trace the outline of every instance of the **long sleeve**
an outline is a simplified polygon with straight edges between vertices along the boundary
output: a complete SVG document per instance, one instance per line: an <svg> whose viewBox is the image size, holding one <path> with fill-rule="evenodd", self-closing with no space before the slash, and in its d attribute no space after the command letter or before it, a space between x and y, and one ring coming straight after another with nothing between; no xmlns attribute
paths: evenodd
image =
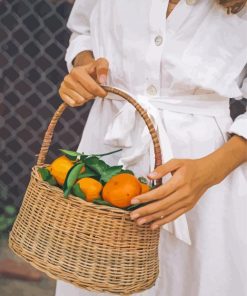
<svg viewBox="0 0 247 296"><path fill-rule="evenodd" d="M247 112L246 108L247 90L247 70L245 73L245 77L246 78L242 79L242 85L241 89L242 93L242 97L246 99L242 101L242 107L241 105L242 113L241 111L242 114L237 117L234 121L229 130L230 135L231 134L235 134L244 137L246 140L247 138Z"/></svg>
<svg viewBox="0 0 247 296"><path fill-rule="evenodd" d="M91 13L94 7L97 0L76 0L72 9L67 25L68 29L72 32L70 39L69 46L67 50L65 58L69 72L72 68L72 62L76 55L82 51L87 50L92 50L91 38L90 31L90 19Z"/></svg>

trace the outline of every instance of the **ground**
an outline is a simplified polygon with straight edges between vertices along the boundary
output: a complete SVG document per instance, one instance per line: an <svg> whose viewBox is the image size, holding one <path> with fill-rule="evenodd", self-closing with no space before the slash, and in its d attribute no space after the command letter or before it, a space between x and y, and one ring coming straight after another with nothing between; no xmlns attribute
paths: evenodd
<svg viewBox="0 0 247 296"><path fill-rule="evenodd" d="M4 278L0 276L0 295L3 296L54 296L55 290L55 281L51 279L44 275L42 275L41 281L37 282L25 281L21 280L11 279ZM0 260L8 258L14 259L20 261L21 259L15 256L8 247L6 239L0 239Z"/></svg>

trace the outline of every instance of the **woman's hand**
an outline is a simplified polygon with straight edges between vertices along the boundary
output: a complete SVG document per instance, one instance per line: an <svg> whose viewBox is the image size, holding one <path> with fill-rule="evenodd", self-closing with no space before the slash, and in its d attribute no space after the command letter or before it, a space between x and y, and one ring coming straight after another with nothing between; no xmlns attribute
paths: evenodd
<svg viewBox="0 0 247 296"><path fill-rule="evenodd" d="M170 173L173 175L168 182L153 190L132 199L133 204L153 201L153 202L136 210L131 213L131 218L141 225L145 223L151 223L151 228L155 229L174 220L194 207L197 202L207 189L219 183L236 168L247 161L247 140L241 137L235 135L227 142L214 152L207 156L202 158L193 160L187 159L174 159L155 169L148 177L153 180L158 179Z"/></svg>
<svg viewBox="0 0 247 296"><path fill-rule="evenodd" d="M158 167L152 173L148 175L148 179L156 180L170 173L174 174L168 182L153 190L132 199L132 204L143 203L155 201L136 210L131 213L131 218L136 220L137 224L141 225L145 223L151 223L151 228L155 229L174 220L181 215L193 208L199 199L208 188L214 184L214 165L209 159L203 158L205 159L188 160L190 159L174 159Z"/></svg>
<svg viewBox="0 0 247 296"><path fill-rule="evenodd" d="M104 58L100 58L95 61L92 57L87 64L74 67L68 75L66 75L60 87L59 92L61 98L65 102L72 107L81 106L89 100L93 99L97 96L101 97L105 97L107 93L105 91L99 84L100 83L105 84L108 71L108 61Z"/></svg>

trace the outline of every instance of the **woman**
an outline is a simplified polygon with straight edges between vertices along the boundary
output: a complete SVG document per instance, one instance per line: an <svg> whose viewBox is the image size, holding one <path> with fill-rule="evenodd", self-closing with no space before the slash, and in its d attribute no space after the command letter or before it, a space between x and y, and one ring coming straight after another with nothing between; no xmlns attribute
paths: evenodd
<svg viewBox="0 0 247 296"><path fill-rule="evenodd" d="M239 99L247 95L246 65L247 57L247 13L244 1L187 0L175 1L137 0L133 1L117 0L76 0L68 24L72 34L66 58L70 72L65 78L60 89L61 98L72 107L79 106L97 96L106 98L94 101L78 150L92 153L108 151L116 147L124 148L122 154L109 157L107 161L113 164L119 162L141 175L149 175L150 179L164 178L164 184L153 191L137 197L131 201L138 204L154 199L153 203L133 211L130 216L139 225L149 223L153 229L165 225L161 229L160 254L160 275L154 287L136 295L161 296L247 296L246 277L247 273L246 236L247 214L247 113L242 112L233 123L229 110L229 98ZM99 85L105 83L128 91L147 107L158 129L163 153L163 165L153 171L153 152L143 122L130 105L105 92ZM56 296L76 295L82 296L99 294L85 291L62 282L58 282Z"/></svg>

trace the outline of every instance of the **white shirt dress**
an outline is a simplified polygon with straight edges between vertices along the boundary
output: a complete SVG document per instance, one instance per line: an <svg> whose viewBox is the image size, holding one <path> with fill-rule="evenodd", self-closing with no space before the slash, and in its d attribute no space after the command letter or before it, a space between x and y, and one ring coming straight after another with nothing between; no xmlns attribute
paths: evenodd
<svg viewBox="0 0 247 296"><path fill-rule="evenodd" d="M168 0L76 0L67 25L72 33L66 57L69 71L76 55L83 50L92 50L95 58L104 57L109 61L110 68L107 84L121 89L133 95L148 111L159 131L163 161L173 158L198 158L208 155L224 144L229 138L230 134L237 134L247 139L247 113L242 114L232 121L229 110L229 98L240 99L247 96L246 64L247 60L247 13L246 9L235 15L227 15L226 11L213 0L181 1L166 19ZM154 287L134 296L247 296L247 164L243 164L228 176L224 181L208 190L193 209L169 225L161 229L159 251L160 275ZM121 153L108 156L105 160L111 164L121 163L127 168L133 169L137 175L144 176L153 169L154 164L152 143L142 120L132 106L114 95L109 94L104 100L96 98L89 115L78 149L87 153L104 153L119 148L124 148ZM109 295L96 293L80 289L62 281L57 282L56 296L80 296Z"/></svg>

